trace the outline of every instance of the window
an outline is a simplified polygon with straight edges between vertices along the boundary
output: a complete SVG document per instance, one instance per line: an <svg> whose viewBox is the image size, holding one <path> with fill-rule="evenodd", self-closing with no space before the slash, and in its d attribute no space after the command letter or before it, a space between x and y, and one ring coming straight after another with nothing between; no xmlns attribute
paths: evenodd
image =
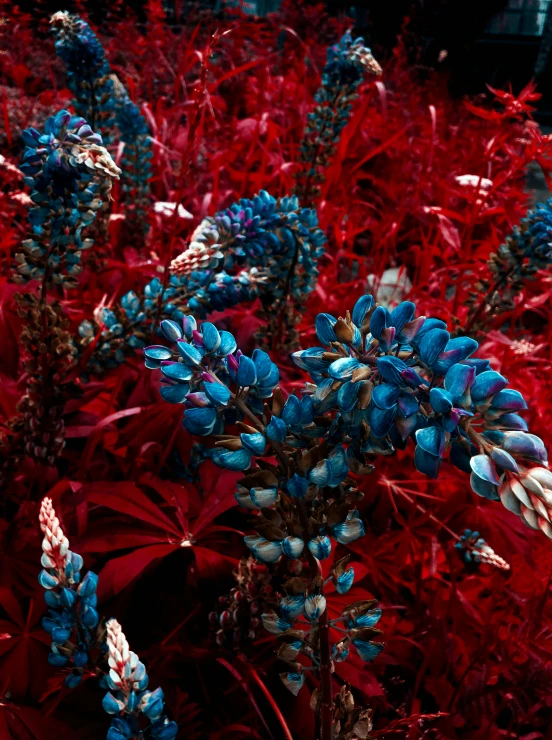
<svg viewBox="0 0 552 740"><path fill-rule="evenodd" d="M492 19L487 28L487 32L493 34L538 36L542 36L547 10L552 0L509 0L507 8L499 13Z"/></svg>

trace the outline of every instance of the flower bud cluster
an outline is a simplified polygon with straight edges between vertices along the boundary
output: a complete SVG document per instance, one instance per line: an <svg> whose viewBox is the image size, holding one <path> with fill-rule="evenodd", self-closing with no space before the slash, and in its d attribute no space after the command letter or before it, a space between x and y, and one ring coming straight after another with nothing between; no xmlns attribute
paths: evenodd
<svg viewBox="0 0 552 740"><path fill-rule="evenodd" d="M333 662L347 659L351 643L363 660L373 660L382 649L375 626L381 615L374 602L357 602L346 608L337 623L328 619L326 586L331 582L338 593L346 593L354 582L354 570L343 557L331 568L329 579L323 579L321 561L327 560L336 544L345 545L364 535L364 525L354 504L363 497L349 474L369 474L376 455L389 455L415 441L415 467L433 478L438 476L442 461L449 452L452 463L470 473L474 493L502 502L529 524L551 534L548 496L552 491L543 443L529 432L519 412L527 408L524 400L486 360L472 358L479 344L469 337L451 337L442 320L415 315L415 305L405 300L390 312L365 294L343 318L320 313L314 324L320 345L294 353L293 360L312 377L300 394L284 397L278 386L279 370L266 353L256 348L250 358L239 351L233 335L208 322L199 325L190 315L181 324L169 319L160 326L175 350L158 344L144 349L146 367L162 370L161 396L168 402L184 404L184 426L192 435L209 436L216 442L211 457L218 466L245 473L237 483L236 502L252 513L251 525L256 534L247 535L244 542L258 562L279 563L283 557L298 564L295 576L285 582L278 609L262 614L264 628L284 639L280 654L288 670L281 675L285 685L296 694L304 683L306 670L332 670ZM329 649L328 633L332 628L344 635ZM477 551L491 558L490 551L482 547Z"/></svg>
<svg viewBox="0 0 552 740"><path fill-rule="evenodd" d="M83 560L81 556L69 550L69 542L62 529L50 499L46 497L42 502L39 515L39 522L43 535L41 563L44 569L40 573L39 582L46 589L45 596L48 612L42 623L44 628L52 637L51 651L47 659L51 665L59 667L70 667L72 671L65 676L65 683L70 689L81 683L83 673L90 661L90 650L96 640L94 630L98 627L99 617L96 609L97 601L96 592L98 577L90 571L81 579Z"/></svg>
<svg viewBox="0 0 552 740"><path fill-rule="evenodd" d="M496 567L497 569L506 571L510 570L510 565L493 550L479 534L479 532L466 529L460 539L455 546L462 560L468 565L478 565L482 563Z"/></svg>
<svg viewBox="0 0 552 740"><path fill-rule="evenodd" d="M52 666L71 668L64 681L68 688L73 688L81 682L84 672L96 667L92 652L106 653L109 672L101 679L100 684L105 684L109 690L103 699L102 705L106 712L114 716L106 740L127 740L142 736L145 721L147 736L155 740L174 740L178 732L177 724L165 716L163 689L147 690L149 679L144 665L130 649L120 625L115 619L108 620L105 626L98 627L97 596L98 577L90 571L81 579L83 558L69 549L69 542L64 533L50 499L46 497L41 503L39 522L43 534L40 583L45 589L45 598L49 612L43 620L43 626L52 637L52 646L48 660Z"/></svg>
<svg viewBox="0 0 552 740"><path fill-rule="evenodd" d="M15 282L26 283L32 280L41 280L67 288L77 287L77 277L82 270L81 258L83 250L89 249L94 241L83 237L82 231L93 222L104 200L108 198L113 180L118 179L120 172L102 143L101 136L93 132L85 120L63 110L46 120L44 135L33 128L24 130L23 137L26 147L21 167L25 184L32 189L31 198L34 207L28 212L32 235L22 243L22 251L16 254L17 272L13 278Z"/></svg>
<svg viewBox="0 0 552 740"><path fill-rule="evenodd" d="M272 584L273 577L268 567L250 556L241 559L234 574L236 585L227 596L220 597L217 609L209 614L209 624L215 632L215 639L218 646L242 650L257 637L263 611L276 606L278 602L278 595Z"/></svg>
<svg viewBox="0 0 552 740"><path fill-rule="evenodd" d="M306 127L300 147L299 160L301 167L295 174L297 181L295 192L304 203L309 203L320 193L319 184L325 180L324 169L328 167L334 154L342 132L350 117L353 103L358 96L356 91L368 73L374 76L381 75L382 70L369 49L365 46L362 38L353 39L348 31L338 43L329 47L327 51L327 61L322 73L321 85L315 96L316 107L308 114Z"/></svg>

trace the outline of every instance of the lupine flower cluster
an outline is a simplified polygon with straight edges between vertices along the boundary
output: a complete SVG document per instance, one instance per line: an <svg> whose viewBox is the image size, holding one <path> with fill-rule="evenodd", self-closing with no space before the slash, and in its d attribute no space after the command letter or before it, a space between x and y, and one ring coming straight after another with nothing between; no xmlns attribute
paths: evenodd
<svg viewBox="0 0 552 740"><path fill-rule="evenodd" d="M348 31L338 43L330 46L327 51L327 61L322 73L321 86L315 95L316 107L308 114L306 127L300 149L299 161L301 166L295 174L297 181L295 191L302 202L309 204L320 192L319 184L325 180L324 170L329 164L335 152L340 136L350 117L353 102L358 96L356 91L368 73L378 77L382 71L369 48L365 47L362 38L354 39Z"/></svg>
<svg viewBox="0 0 552 740"><path fill-rule="evenodd" d="M319 648L319 630L329 630L323 579L319 563L330 555L333 539L346 545L364 533L363 525L353 504L362 497L348 473L346 450L340 441L329 440L330 420L326 421L309 392L301 399L292 395L285 401L278 387L279 370L263 350L256 349L250 359L240 352L232 335L208 322L198 325L193 317L184 317L182 327L172 320L161 322L164 335L176 344L176 353L160 344L145 349L146 367L161 369L164 381L160 394L170 403L185 403L184 425L190 433L202 436L215 435L216 443L210 457L222 467L248 473L237 483L236 500L242 507L261 512L252 523L258 534L246 537L246 544L256 559L264 563L274 563L283 556L295 562L291 577L284 582L285 595L279 602L279 616L275 611L262 614L263 624L271 633L283 635L284 641L280 654L289 669L281 677L295 694L304 683L304 671L295 659L301 654L311 659L316 670L321 664L329 670L331 661L346 659L349 637L342 639L333 651ZM345 611L340 621L361 656L366 660L373 659L384 646L372 640L379 632L373 628L381 614L373 602L361 602ZM338 593L346 593L354 581L354 571L342 558L334 567L329 577ZM239 436L224 434L226 423L238 424ZM294 630L294 624L301 615L309 630ZM259 459L275 454L279 460L278 466ZM303 557L308 560L308 568L303 568Z"/></svg>
<svg viewBox="0 0 552 740"><path fill-rule="evenodd" d="M39 517L40 526L44 536L42 547L43 552L41 562L43 569L39 577L39 582L46 589L45 598L48 608L48 614L43 620L43 626L52 637L52 646L48 660L52 665L60 667L71 667L71 672L65 678L66 685L72 688L80 683L84 671L90 662L90 651L97 640L96 631L99 621L96 592L98 577L90 571L81 579L83 560L81 556L69 550L69 542L62 529L50 499L46 497L42 502Z"/></svg>
<svg viewBox="0 0 552 740"><path fill-rule="evenodd" d="M131 100L126 89L112 72L103 47L87 23L78 16L59 11L52 16L51 22L56 38L55 44L57 55L65 62L68 85L75 96L74 105L77 112L89 121L94 129L100 129L106 133L116 125L124 145L123 157L121 163L123 172L122 185L123 197L129 213L129 227L138 229L142 235L148 227L147 221L150 197L149 179L151 175L152 142L148 126L138 107Z"/></svg>
<svg viewBox="0 0 552 740"><path fill-rule="evenodd" d="M442 320L415 315L415 305L405 300L390 312L366 294L343 319L319 313L314 326L321 345L296 352L292 359L312 377L300 396L283 397L278 385L279 370L264 351L256 349L250 358L238 351L233 335L187 315L181 324L171 320L162 322L162 331L176 349L157 344L145 349L146 367L162 370L161 396L168 402L184 404L184 425L191 434L214 437L215 445L210 457L223 468L246 471L236 490L237 504L258 513L251 522L257 533L244 539L257 561L274 564L283 556L301 563L285 585L279 609L262 615L264 627L283 640L278 656L288 665L281 680L295 694L304 683L306 670L332 671L332 663L346 659L352 645L363 660L373 660L383 648L375 627L382 613L371 600L350 604L337 620L328 620L325 585L330 582L338 593L346 593L354 582L354 567L347 567L347 558L338 560L325 580L320 563L332 553L332 541L345 545L364 535L364 527L354 503L362 497L350 475L371 472L373 458L405 447L410 437L416 442L415 463L418 470L436 478L446 453L457 467L471 473L471 486L478 495L501 501L527 524L551 535L549 500L552 475L546 468L546 452L540 439L529 433L519 412L527 408L524 400L486 360L472 358L479 345L469 337L452 338ZM330 647L329 632L340 624L341 638ZM330 696L321 697L321 712L328 712ZM237 426L238 434L224 433L227 423ZM311 659L312 667L307 669L298 657Z"/></svg>
<svg viewBox="0 0 552 740"><path fill-rule="evenodd" d="M82 231L93 222L102 203L109 195L113 180L118 179L120 171L103 145L101 136L93 131L83 118L73 116L64 109L46 121L44 135L33 128L24 130L23 137L26 147L20 169L25 174L24 183L32 189L31 199L35 205L29 212L29 221L32 228L32 237L22 242L23 251L16 254L17 270L14 280L22 284L32 280L46 280L48 285L55 284L68 288L76 287L76 278L82 270L81 257L82 251L91 248L93 240L83 237Z"/></svg>
<svg viewBox="0 0 552 740"><path fill-rule="evenodd" d="M83 321L79 327L79 345L83 349L94 342L93 352L88 363L88 370L99 375L106 369L118 366L137 349L143 348L154 331L154 325L157 318L181 321L186 313L192 312L201 317L246 302L252 302L258 294L259 281L256 268L234 276L229 275L225 272L215 273L209 270L195 270L187 275L170 275L166 283L156 276L146 285L140 298L133 290L126 293L117 306L99 308L96 319Z"/></svg>
<svg viewBox="0 0 552 740"><path fill-rule="evenodd" d="M64 446L63 413L67 375L74 362L76 349L67 330L68 324L59 301L48 302L48 290L56 286L75 288L81 268L82 251L91 247L94 241L82 235L83 230L93 222L103 199L108 198L113 181L120 172L103 146L101 137L93 132L84 119L72 116L69 112L63 110L46 121L44 135L33 128L25 130L23 136L26 147L21 167L25 183L32 188L31 197L33 205L28 214L33 236L21 242L23 251L16 253L17 270L12 279L18 283L27 283L33 280L41 281L41 294L22 293L17 296L19 314L25 321L22 340L26 353L27 392L18 404L18 416L11 420L11 436L2 440L2 480L26 455L52 467Z"/></svg>
<svg viewBox="0 0 552 740"><path fill-rule="evenodd" d="M110 66L101 43L85 21L76 15L72 15L65 11L55 12L51 18L50 23L55 35L55 47L57 55L65 63L68 86L75 96L73 104L78 114L86 119L95 130L108 132L114 123L114 86Z"/></svg>
<svg viewBox="0 0 552 740"><path fill-rule="evenodd" d="M550 507L547 492L552 485L547 465L547 453L542 440L528 432L527 425L519 413L528 408L519 391L508 388L508 380L491 369L488 360L471 358L479 346L471 337L451 337L444 322L436 318L415 317L415 305L405 300L392 311L376 305L368 294L358 301L351 315L338 319L322 313L316 319L317 336L323 345L298 352L293 356L299 366L309 371L317 386L312 399L320 399L322 409L337 409L336 427L351 440L346 455L353 468L363 463L363 455L386 454L405 447L409 438L416 439L415 465L422 472L436 479L445 454L450 450L450 461L461 470L471 473L470 483L475 493L491 500L501 500L506 507L518 514L528 526L539 528L551 538Z"/></svg>
<svg viewBox="0 0 552 740"><path fill-rule="evenodd" d="M130 740L143 736L143 723L148 722L147 736L155 740L174 740L179 729L176 724L165 716L163 691L159 688L148 692L148 677L145 667L136 654L132 652L117 620L111 618L103 627L96 608L98 577L90 571L81 579L83 560L81 556L69 550L69 542L63 531L50 499L46 497L42 502L39 515L40 526L43 534L40 584L46 589L45 598L49 612L43 620L44 629L52 636L52 646L48 661L54 666L72 669L64 678L67 688L74 688L81 682L85 672L102 676L100 683L109 689L102 702L105 711L114 717L106 740ZM105 677L97 663L103 657L107 658L108 668Z"/></svg>
<svg viewBox="0 0 552 740"><path fill-rule="evenodd" d="M164 712L164 696L161 687L151 691L147 690L149 679L144 665L139 659L138 655L130 650L129 645L117 619L111 619L106 623L109 672L106 679L109 690L104 697L102 704L107 714L116 715L107 734L107 740L128 740L142 736L141 715L148 720L147 736L153 740L174 740L178 732L178 727L175 722L169 721Z"/></svg>
<svg viewBox="0 0 552 740"><path fill-rule="evenodd" d="M242 199L225 210L205 219L194 232L188 249L173 261L171 268L174 274L181 275L200 269L230 269L236 265L245 265L258 269L259 293L269 325L268 334L272 337L284 338L284 346L292 345L297 341L294 326L300 319L298 312L305 299L315 287L318 275L317 263L327 238L319 227L316 210L301 207L295 195L276 199L263 190L252 199Z"/></svg>
<svg viewBox="0 0 552 740"><path fill-rule="evenodd" d="M123 172L122 184L123 200L126 204L127 224L129 228L139 229L142 233L148 229L148 214L150 206L150 189L149 180L151 176L152 141L149 129L145 119L138 107L130 98L126 90L115 76L114 81L114 91L116 102L116 124L124 145L121 167Z"/></svg>
<svg viewBox="0 0 552 740"><path fill-rule="evenodd" d="M510 565L492 549L480 535L479 532L466 529L460 539L455 545L455 547L463 561L468 565L473 565L477 566L482 563L490 565L505 571L510 570Z"/></svg>
<svg viewBox="0 0 552 740"><path fill-rule="evenodd" d="M534 209L529 210L525 217L496 252L492 254L488 262L490 274L489 279L479 281L474 292L469 296L468 303L471 307L468 323L472 331L482 331L489 321L499 314L510 311L514 308L516 298L522 291L526 282L532 279L538 271L547 268L552 262L552 198L544 203L537 203Z"/></svg>

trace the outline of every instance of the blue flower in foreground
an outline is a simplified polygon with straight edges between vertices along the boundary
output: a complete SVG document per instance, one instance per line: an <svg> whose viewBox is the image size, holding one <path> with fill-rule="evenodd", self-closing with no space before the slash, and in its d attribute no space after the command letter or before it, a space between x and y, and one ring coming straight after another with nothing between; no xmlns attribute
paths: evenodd
<svg viewBox="0 0 552 740"><path fill-rule="evenodd" d="M89 650L94 641L93 631L97 626L99 621L96 592L98 577L90 571L81 581L81 572L83 561L81 556L69 550L69 542L64 534L52 505L51 499L45 498L42 502L39 517L40 526L44 536L42 544L43 552L41 562L43 569L39 577L39 583L46 589L45 600L48 606L48 612L42 623L44 628L52 637L51 651L48 657L49 663L57 667L72 667L72 673L66 676L65 683L71 689L79 684L82 678L82 673L89 660Z"/></svg>
<svg viewBox="0 0 552 740"><path fill-rule="evenodd" d="M164 713L164 697L162 689L158 688L152 691L147 690L149 680L145 667L136 654L130 651L128 643L119 623L113 618L107 622L107 639L108 659L110 670L106 680L109 691L104 697L102 704L105 711L109 714L118 715L113 721L107 736L108 740L119 740L119 738L134 737L139 727L136 720L136 714L141 713L150 721L149 736L158 740L174 740L178 732L176 723L168 720Z"/></svg>

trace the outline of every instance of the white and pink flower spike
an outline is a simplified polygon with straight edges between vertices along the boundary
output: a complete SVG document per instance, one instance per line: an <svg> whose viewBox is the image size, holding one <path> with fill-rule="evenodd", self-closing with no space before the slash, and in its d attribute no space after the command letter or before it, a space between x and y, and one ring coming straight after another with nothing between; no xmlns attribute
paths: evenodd
<svg viewBox="0 0 552 740"><path fill-rule="evenodd" d="M107 643L109 654L108 662L110 669L109 676L111 680L126 697L136 688L134 683L142 678L145 672L137 654L131 651L127 640L120 624L116 619L112 618L107 623ZM140 665L141 667L138 672L138 676L135 675L135 669Z"/></svg>
<svg viewBox="0 0 552 740"><path fill-rule="evenodd" d="M43 554L41 559L41 563L44 568L48 568L55 569L58 573L58 578L63 577L67 563L67 557L69 550L69 542L67 538L64 534L57 517L50 498L44 498L41 504L39 519L40 526L44 536L42 543Z"/></svg>

